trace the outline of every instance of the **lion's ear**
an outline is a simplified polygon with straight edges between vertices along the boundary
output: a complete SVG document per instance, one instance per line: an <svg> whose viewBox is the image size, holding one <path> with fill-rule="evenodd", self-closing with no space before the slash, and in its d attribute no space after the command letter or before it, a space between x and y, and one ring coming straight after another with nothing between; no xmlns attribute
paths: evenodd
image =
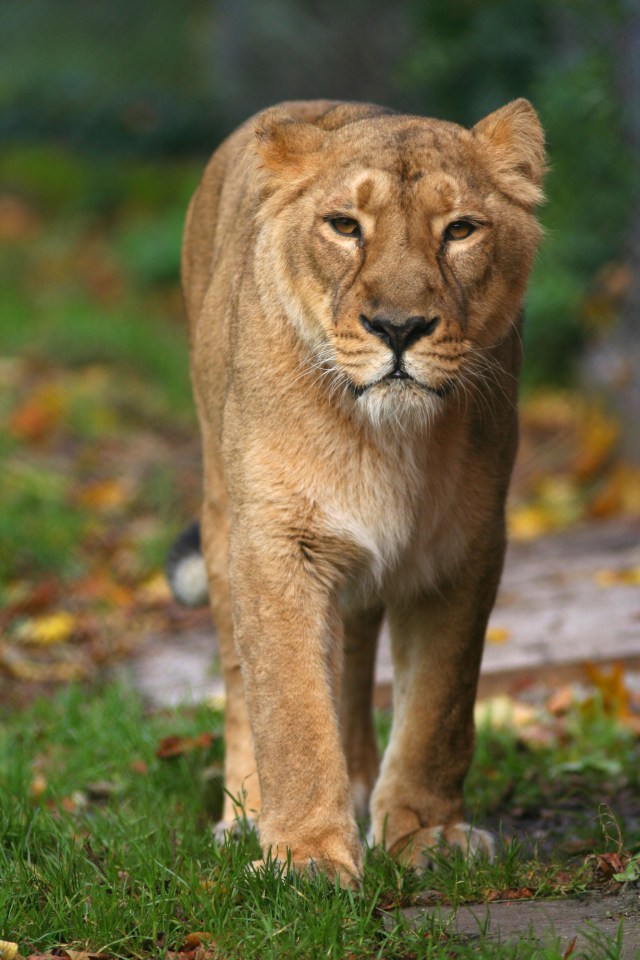
<svg viewBox="0 0 640 960"><path fill-rule="evenodd" d="M528 208L538 205L544 198L541 186L545 170L544 132L534 108L526 99L520 98L495 111L483 119L473 127L472 134L485 147L490 163L490 172L500 189L518 203Z"/></svg>
<svg viewBox="0 0 640 960"><path fill-rule="evenodd" d="M256 122L254 129L256 140L259 167L278 178L292 179L307 173L312 166L315 154L322 149L328 134L311 124L294 119L282 108L274 108L261 115Z"/></svg>

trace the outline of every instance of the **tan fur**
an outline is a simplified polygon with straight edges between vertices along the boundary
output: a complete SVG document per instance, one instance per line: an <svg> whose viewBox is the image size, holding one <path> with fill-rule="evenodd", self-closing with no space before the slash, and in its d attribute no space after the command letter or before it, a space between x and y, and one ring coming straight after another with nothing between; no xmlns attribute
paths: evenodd
<svg viewBox="0 0 640 960"><path fill-rule="evenodd" d="M398 115L365 104L290 103L264 112L240 128L215 152L189 210L183 257L184 288L190 323L192 373L204 448L203 542L227 688L225 821L231 824L242 803L248 816L258 816L262 848L301 867L315 863L350 884L362 869L354 806L364 815L371 794L372 836L417 866L424 862L424 849L442 841L488 849L488 837L463 823L462 786L473 752L473 707L485 629L499 580L504 554L504 502L517 441L516 399L520 354L519 315L539 232L531 209L539 200L544 157L542 130L530 104L520 99L484 119L471 131L443 121ZM393 730L380 773L371 717L371 683L377 633L384 612L390 624L395 673ZM402 355L410 379L390 379L394 363L390 345L365 326L362 317L399 323L412 316L432 324ZM478 227L466 240L442 239L451 222L471 219ZM362 238L340 236L326 217L357 219Z"/></svg>

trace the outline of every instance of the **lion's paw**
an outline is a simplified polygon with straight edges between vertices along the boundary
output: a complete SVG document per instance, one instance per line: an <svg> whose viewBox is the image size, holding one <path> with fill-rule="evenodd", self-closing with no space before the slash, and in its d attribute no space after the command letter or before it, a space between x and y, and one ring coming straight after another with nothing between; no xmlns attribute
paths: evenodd
<svg viewBox="0 0 640 960"><path fill-rule="evenodd" d="M439 856L452 849L460 849L469 859L484 855L491 861L495 853L495 845L493 837L489 832L476 828L464 822L459 822L446 827L440 826L421 829L410 835L402 838L394 844L390 852L399 861L420 871L432 867Z"/></svg>
<svg viewBox="0 0 640 960"><path fill-rule="evenodd" d="M246 836L253 830L257 830L257 823L254 819L245 816L227 820L221 820L216 823L213 828L214 838L217 844L222 844L228 839L239 839Z"/></svg>
<svg viewBox="0 0 640 960"><path fill-rule="evenodd" d="M298 874L306 876L312 879L321 874L327 878L333 884L337 878L342 889L356 889L359 885L359 877L356 865L352 863L348 864L322 859L309 858L285 860L278 858L269 861L283 877ZM258 873L262 872L267 866L267 860L256 860L251 862L251 868Z"/></svg>

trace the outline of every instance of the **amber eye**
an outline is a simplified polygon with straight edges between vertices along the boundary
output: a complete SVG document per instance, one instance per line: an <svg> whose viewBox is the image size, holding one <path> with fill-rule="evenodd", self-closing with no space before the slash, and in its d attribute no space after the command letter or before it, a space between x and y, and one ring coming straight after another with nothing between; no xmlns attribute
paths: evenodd
<svg viewBox="0 0 640 960"><path fill-rule="evenodd" d="M345 236L359 238L361 235L360 227L357 221L354 219L346 217L333 217L328 220L335 231L342 236Z"/></svg>
<svg viewBox="0 0 640 960"><path fill-rule="evenodd" d="M476 230L476 226L468 220L456 220L447 226L444 236L445 240L462 240L467 238Z"/></svg>

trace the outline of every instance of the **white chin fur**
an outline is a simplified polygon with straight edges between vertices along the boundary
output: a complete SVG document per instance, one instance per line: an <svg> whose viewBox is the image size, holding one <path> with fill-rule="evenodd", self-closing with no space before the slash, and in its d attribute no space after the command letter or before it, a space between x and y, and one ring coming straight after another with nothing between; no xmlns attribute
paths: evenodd
<svg viewBox="0 0 640 960"><path fill-rule="evenodd" d="M366 391L357 401L356 409L376 427L387 425L402 427L410 426L427 427L437 416L444 406L443 399L436 395L414 385L395 385L380 384Z"/></svg>
<svg viewBox="0 0 640 960"><path fill-rule="evenodd" d="M208 583L205 563L202 555L193 553L180 559L171 573L171 585L174 595L178 601L184 605L193 607L205 605L208 601Z"/></svg>

